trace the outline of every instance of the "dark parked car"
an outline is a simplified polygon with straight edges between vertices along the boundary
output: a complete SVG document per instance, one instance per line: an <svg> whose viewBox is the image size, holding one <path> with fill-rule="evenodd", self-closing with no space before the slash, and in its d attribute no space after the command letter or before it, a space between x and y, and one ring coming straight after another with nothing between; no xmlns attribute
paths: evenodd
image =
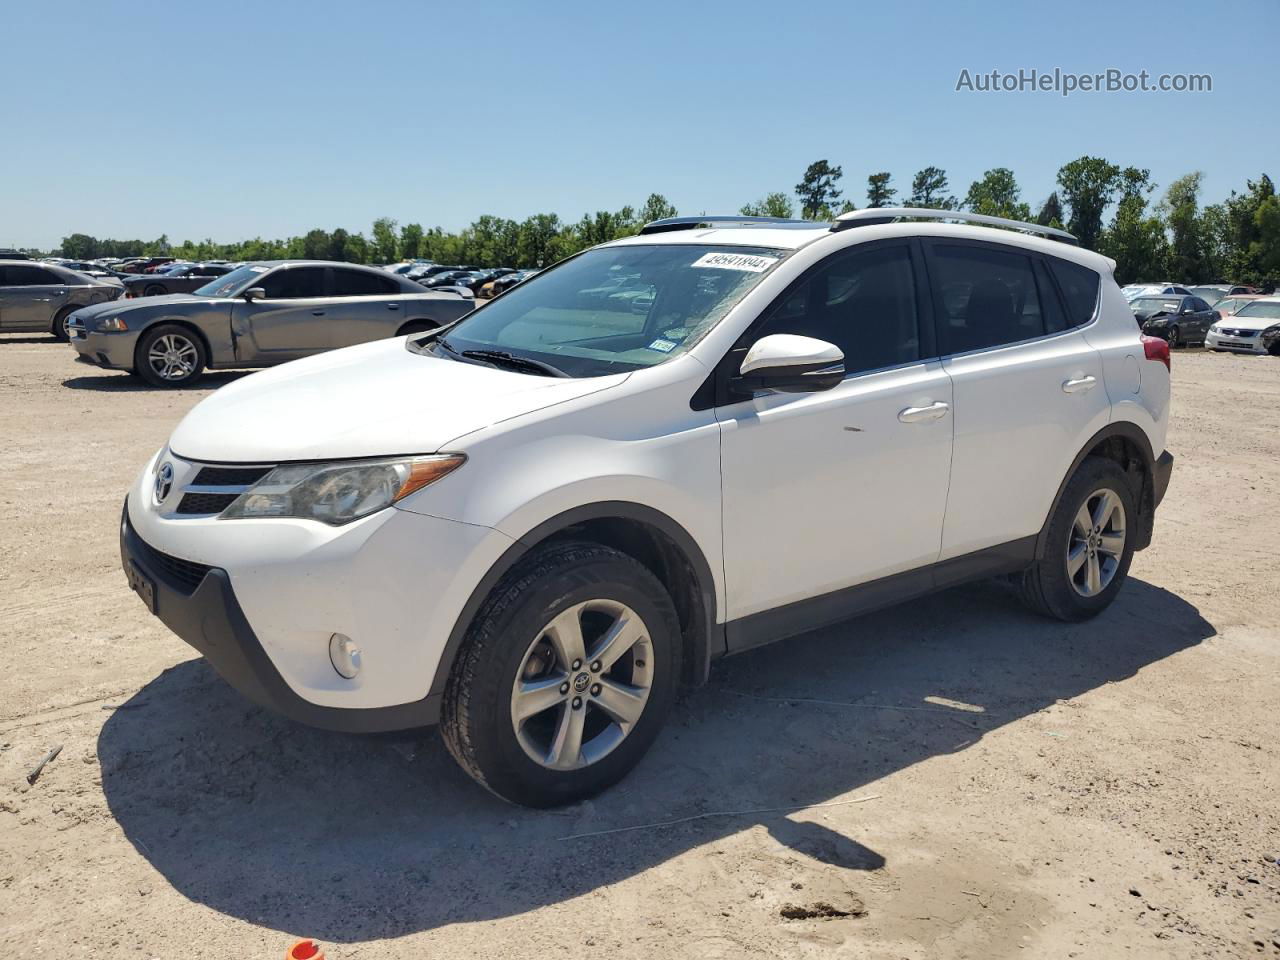
<svg viewBox="0 0 1280 960"><path fill-rule="evenodd" d="M107 266L90 261L61 261L55 265L100 279L113 278L120 278L125 276Z"/></svg>
<svg viewBox="0 0 1280 960"><path fill-rule="evenodd" d="M474 300L449 293L430 293L414 282L377 268L320 261L276 261L246 264L190 293L144 298L74 312L69 327L79 360L109 369L131 370L156 386L182 386L193 382L207 368L242 368L270 366L328 350L434 328L456 320L474 308Z"/></svg>
<svg viewBox="0 0 1280 960"><path fill-rule="evenodd" d="M1220 318L1209 304L1198 296L1161 296L1141 297L1131 301L1129 305L1143 333L1165 339L1172 347L1192 342L1205 343L1210 326Z"/></svg>
<svg viewBox="0 0 1280 960"><path fill-rule="evenodd" d="M0 249L0 260L7 260L28 261L32 259L27 255L19 252L10 248Z"/></svg>
<svg viewBox="0 0 1280 960"><path fill-rule="evenodd" d="M418 281L421 285L430 289L447 286L470 285L463 281L468 281L472 275L471 271L455 269L436 273L430 276L423 278Z"/></svg>
<svg viewBox="0 0 1280 960"><path fill-rule="evenodd" d="M69 316L80 307L112 301L124 294L119 282L100 280L57 265L30 261L0 260L0 330L7 331L49 332L62 341L68 338L67 324Z"/></svg>
<svg viewBox="0 0 1280 960"><path fill-rule="evenodd" d="M228 265L210 264L181 264L152 274L134 275L126 276L123 280L127 297L154 296L191 292L203 286L213 279L230 273L234 268Z"/></svg>

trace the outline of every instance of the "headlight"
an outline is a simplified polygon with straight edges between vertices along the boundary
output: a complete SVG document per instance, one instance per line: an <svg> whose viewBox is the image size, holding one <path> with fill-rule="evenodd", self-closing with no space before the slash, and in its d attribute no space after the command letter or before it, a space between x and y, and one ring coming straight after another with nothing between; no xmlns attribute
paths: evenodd
<svg viewBox="0 0 1280 960"><path fill-rule="evenodd" d="M466 459L463 454L327 463L288 464L277 467L243 493L221 513L220 519L290 517L316 520L335 526L347 523L381 510L457 469Z"/></svg>
<svg viewBox="0 0 1280 960"><path fill-rule="evenodd" d="M1219 327L1216 323L1210 326L1209 331L1211 333L1218 334L1221 332Z"/></svg>
<svg viewBox="0 0 1280 960"><path fill-rule="evenodd" d="M115 317L101 318L96 321L96 329L100 332L123 332L129 330L123 318L116 316Z"/></svg>

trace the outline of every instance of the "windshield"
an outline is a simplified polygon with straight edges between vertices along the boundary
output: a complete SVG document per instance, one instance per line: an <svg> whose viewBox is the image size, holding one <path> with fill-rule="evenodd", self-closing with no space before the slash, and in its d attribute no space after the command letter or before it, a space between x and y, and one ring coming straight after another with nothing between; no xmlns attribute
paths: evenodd
<svg viewBox="0 0 1280 960"><path fill-rule="evenodd" d="M1140 298L1130 304L1132 311L1147 313L1162 311L1168 312L1176 309L1179 301L1175 299Z"/></svg>
<svg viewBox="0 0 1280 960"><path fill-rule="evenodd" d="M1280 301L1265 302L1256 300L1241 308L1234 316L1243 318L1248 317L1271 319L1280 319Z"/></svg>
<svg viewBox="0 0 1280 960"><path fill-rule="evenodd" d="M631 371L658 364L689 349L788 253L774 248L680 244L607 247L593 249L511 289L500 298L479 309L447 331L443 352L477 350L500 351L549 364L571 376L584 377Z"/></svg>
<svg viewBox="0 0 1280 960"><path fill-rule="evenodd" d="M269 267L261 265L247 265L238 268L196 289L194 293L201 296L220 297L233 297L249 287L260 275L268 271Z"/></svg>

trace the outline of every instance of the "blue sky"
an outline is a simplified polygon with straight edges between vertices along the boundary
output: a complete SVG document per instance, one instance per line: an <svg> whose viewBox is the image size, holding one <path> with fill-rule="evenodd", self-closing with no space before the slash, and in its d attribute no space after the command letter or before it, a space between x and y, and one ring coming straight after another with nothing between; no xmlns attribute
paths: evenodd
<svg viewBox="0 0 1280 960"><path fill-rule="evenodd" d="M926 164L944 167L958 195L988 167L1011 166L1034 209L1049 192L1060 164L1086 153L1150 169L1160 186L1191 169L1205 172L1205 201L1217 201L1263 171L1280 177L1280 119L1275 51L1280 39L1280 4L1273 0L1225 2L932 3L774 2L515 3L243 2L181 3L0 0L4 55L0 60L0 245L51 247L71 231L116 237L228 240L295 235L315 226L367 231L377 215L457 230L483 212L514 218L549 210L569 219L663 193L683 212L729 212L771 190L790 191L809 162L823 157L843 166L846 194L862 207L868 173L889 169L899 190ZM1020 68L1211 73L1213 93L989 94L954 92L959 72Z"/></svg>

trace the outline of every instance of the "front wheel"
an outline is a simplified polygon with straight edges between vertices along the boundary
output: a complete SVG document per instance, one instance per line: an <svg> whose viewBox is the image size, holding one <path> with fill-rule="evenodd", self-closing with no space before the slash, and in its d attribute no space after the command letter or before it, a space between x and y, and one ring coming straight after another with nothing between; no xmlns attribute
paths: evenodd
<svg viewBox="0 0 1280 960"><path fill-rule="evenodd" d="M1176 324L1167 329L1167 342L1171 348L1176 347L1180 345L1180 333L1179 328Z"/></svg>
<svg viewBox="0 0 1280 960"><path fill-rule="evenodd" d="M161 387L182 387L194 382L202 373L207 362L205 350L200 337L187 328L176 324L162 324L145 332L140 339L135 353L135 371L148 383Z"/></svg>
<svg viewBox="0 0 1280 960"><path fill-rule="evenodd" d="M512 802L540 808L568 803L593 795L621 779L635 766L656 737L675 698L682 652L680 626L670 596L649 570L626 554L595 543L565 543L535 550L512 569L479 611L455 662L444 696L441 725L446 747L467 773L498 796Z"/></svg>
<svg viewBox="0 0 1280 960"><path fill-rule="evenodd" d="M1110 605L1126 579L1133 552L1134 536L1138 519L1134 495L1126 474L1114 461L1096 457L1086 458L1065 488L1050 520L1044 555L1022 574L1022 596L1032 610L1063 621L1080 621L1097 615Z"/></svg>

